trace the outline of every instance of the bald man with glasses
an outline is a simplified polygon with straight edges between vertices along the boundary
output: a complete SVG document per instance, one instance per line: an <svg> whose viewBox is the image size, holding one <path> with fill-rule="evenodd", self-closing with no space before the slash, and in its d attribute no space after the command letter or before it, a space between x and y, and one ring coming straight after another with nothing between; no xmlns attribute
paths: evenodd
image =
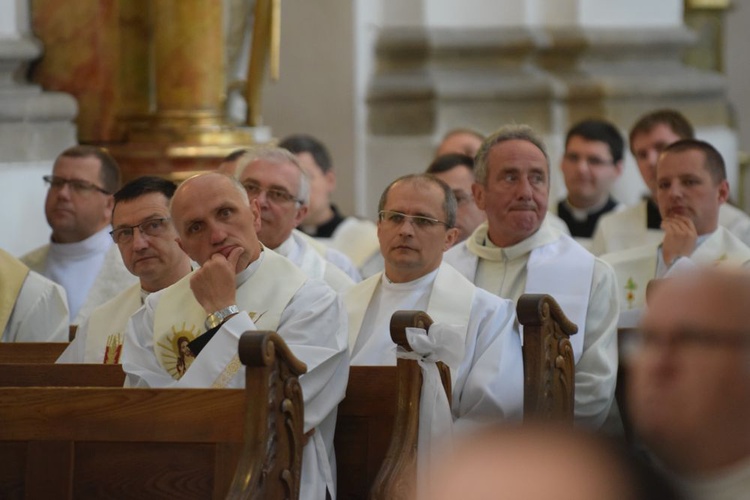
<svg viewBox="0 0 750 500"><path fill-rule="evenodd" d="M120 170L114 159L105 150L92 146L75 146L62 152L55 161L52 174L43 178L49 187L45 202L45 216L52 230L50 243L32 251L21 258L28 267L59 284L65 289L69 308L69 319L71 324L79 324L97 307L116 295L136 281L124 265L121 257L109 234L114 193L120 185Z"/></svg>
<svg viewBox="0 0 750 500"><path fill-rule="evenodd" d="M59 358L57 363L90 363L119 364L126 324L131 315L142 306L146 297L175 283L191 271L191 261L178 244L176 231L171 222L168 206L177 186L164 178L146 176L134 180L127 184L114 195L114 208L112 214L113 229L110 234L128 270L138 278L138 283L134 284L104 304L96 308L79 327L75 339Z"/></svg>

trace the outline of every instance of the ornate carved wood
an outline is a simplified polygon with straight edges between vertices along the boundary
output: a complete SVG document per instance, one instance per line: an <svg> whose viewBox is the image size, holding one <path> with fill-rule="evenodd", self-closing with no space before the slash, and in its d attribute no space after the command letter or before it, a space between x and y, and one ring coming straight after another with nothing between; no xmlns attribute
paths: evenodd
<svg viewBox="0 0 750 500"><path fill-rule="evenodd" d="M246 332L240 339L239 356L246 369L246 389L249 402L245 422L245 438L241 457L227 499L283 499L295 500L299 497L302 454L304 444L304 408L302 392L298 377L307 371L306 365L295 357L278 334L271 332Z"/></svg>
<svg viewBox="0 0 750 500"><path fill-rule="evenodd" d="M374 482L370 497L373 500L398 500L412 497L415 484L410 473L415 470L419 421L419 406L422 383L421 370L417 361L399 358L397 362L398 378L398 398L393 431L383 464ZM390 326L391 336L394 342L403 349L411 351L406 335L406 328L413 327L428 330L434 321L423 311L397 311L392 317ZM450 404L451 398L451 384L449 368L442 363L438 363L442 381Z"/></svg>
<svg viewBox="0 0 750 500"><path fill-rule="evenodd" d="M574 413L574 381L575 369L573 352L569 337L577 332L577 326L568 319L552 296L543 294L523 294L517 302L517 317L523 327L524 399L524 419L542 419L572 422Z"/></svg>

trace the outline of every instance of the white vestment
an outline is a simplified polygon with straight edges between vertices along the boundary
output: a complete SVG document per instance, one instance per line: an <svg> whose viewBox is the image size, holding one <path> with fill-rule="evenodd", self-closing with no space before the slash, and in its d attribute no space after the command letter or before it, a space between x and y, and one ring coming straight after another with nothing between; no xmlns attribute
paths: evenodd
<svg viewBox="0 0 750 500"><path fill-rule="evenodd" d="M601 258L613 267L618 281L618 295L621 311L642 309L645 304L646 287L649 281L657 277L657 267L659 244L650 244L604 255ZM743 266L750 264L750 248L727 230L720 226L696 247L688 259L696 264L715 264Z"/></svg>
<svg viewBox="0 0 750 500"><path fill-rule="evenodd" d="M4 287L0 292L0 327L2 331L0 342L67 342L69 334L68 309L64 290L61 286L28 269L25 265L0 249L0 287Z"/></svg>
<svg viewBox="0 0 750 500"><path fill-rule="evenodd" d="M750 457L746 457L739 462L723 468L720 472L706 476L685 478L669 474L671 478L675 480L677 486L684 495L685 500L735 500L746 499L750 490Z"/></svg>
<svg viewBox="0 0 750 500"><path fill-rule="evenodd" d="M359 271L351 259L344 253L326 244L319 238L315 238L295 228L292 234L298 236L314 248L318 253L324 257L326 261L334 265L345 273L356 283L361 281L362 277Z"/></svg>
<svg viewBox="0 0 750 500"><path fill-rule="evenodd" d="M362 271L371 259L380 254L380 248L379 241L377 237L377 227L373 222L349 216L345 218L336 228L330 238L320 237L314 238L325 244L343 253L352 260L355 266L359 269L362 276L367 277Z"/></svg>
<svg viewBox="0 0 750 500"><path fill-rule="evenodd" d="M288 260L270 251L263 251L260 258L237 276L237 304L242 312L223 323L192 363L183 363L181 372L179 341L183 336L191 340L205 331L204 322L207 314L193 296L189 284L192 273L168 288L151 294L129 321L123 348L122 364L127 376L126 385L153 387L219 387L242 388L245 382L245 371L237 357L238 339L246 330L276 330L295 355L307 365L307 373L300 378L304 401L304 432L316 429L303 451L301 493L303 499L323 499L327 487L335 499L335 465L333 438L338 403L343 399L348 378L348 359L346 317L340 298L327 284L318 280L310 280Z"/></svg>
<svg viewBox="0 0 750 500"><path fill-rule="evenodd" d="M516 245L500 249L491 244L487 236L488 224L484 223L465 241L446 252L444 259L482 289L516 302L523 293L548 293L556 299L570 320L578 325L580 331L571 337L576 363L575 384L575 417L577 422L590 427L599 427L604 423L613 401L618 363L617 350L617 335L618 306L615 274L606 263L592 256L570 238L553 228L546 219L536 233ZM490 260L480 257L468 248L472 238L477 246L492 247L501 256L501 260ZM534 280L528 280L533 274Z"/></svg>
<svg viewBox="0 0 750 500"><path fill-rule="evenodd" d="M577 242L587 250L593 252L593 234L591 238L588 237L572 236L575 241ZM610 213L618 213L628 208L624 203L617 202L617 205L609 212L601 215L597 224L598 225L602 218ZM549 213L553 214L564 223L564 221L558 216L558 203L552 203L549 208ZM569 209L571 212L575 211L585 213L585 211L578 209L569 205ZM568 231L566 234L570 235L570 231L568 227ZM585 220L585 216L581 219Z"/></svg>
<svg viewBox="0 0 750 500"><path fill-rule="evenodd" d="M519 333L515 328L514 304L476 287L448 264L443 263L436 271L409 283L391 283L382 273L371 277L351 289L344 297L349 319L349 344L352 351L352 365L396 365L395 345L390 336L390 318L398 310L422 310L427 312L435 322L458 327L464 337L465 354L459 367L452 371L453 396L452 411L457 426L464 427L473 422L492 420L521 420L523 413L523 366Z"/></svg>
<svg viewBox="0 0 750 500"><path fill-rule="evenodd" d="M290 236L280 246L273 250L287 258L303 271L307 277L324 281L336 291L341 293L354 286L355 282L343 270L327 261L317 248L318 242L311 242L312 238L295 229Z"/></svg>
<svg viewBox="0 0 750 500"><path fill-rule="evenodd" d="M81 242L63 244L57 243L50 243L24 255L21 259L29 268L63 286L66 291L70 313L70 323L78 325L97 307L112 298L131 285L139 281L125 267L120 252L108 233L112 226L108 226Z"/></svg>
<svg viewBox="0 0 750 500"><path fill-rule="evenodd" d="M140 288L140 284L135 284L104 304L98 307L78 326L75 338L57 360L57 363L78 363L119 364L126 327L130 316L140 308L147 293Z"/></svg>
<svg viewBox="0 0 750 500"><path fill-rule="evenodd" d="M657 245L662 242L665 233L660 229L648 229L647 224L647 200L642 200L637 204L620 212L607 214L602 217L593 236L591 251L596 255L600 255L652 244ZM719 225L727 229L748 246L750 246L750 217L739 209L724 202L719 208Z"/></svg>

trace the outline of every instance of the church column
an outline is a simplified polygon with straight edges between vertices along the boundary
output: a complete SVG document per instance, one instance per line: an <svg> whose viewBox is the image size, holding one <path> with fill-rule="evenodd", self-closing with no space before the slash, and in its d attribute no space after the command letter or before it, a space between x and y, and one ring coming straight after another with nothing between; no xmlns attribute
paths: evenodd
<svg viewBox="0 0 750 500"><path fill-rule="evenodd" d="M25 66L40 55L43 48L30 32L28 0L0 0L0 185L5 187L3 195L0 199L0 213L4 214L3 229L0 233L0 247L15 255L19 255L45 242L49 236L49 229L44 218L43 206L46 189L40 177L50 172L52 163L59 152L75 143L76 130L72 121L76 113L76 104L74 99L66 94L55 92L43 92L39 86L30 84L25 77Z"/></svg>
<svg viewBox="0 0 750 500"><path fill-rule="evenodd" d="M368 89L366 136L367 206L375 206L380 189L397 174L425 169L439 138L450 128L467 125L487 134L505 123L528 123L547 139L552 165L552 201L565 193L558 167L566 128L587 116L610 119L625 133L639 115L658 107L677 107L694 122L700 136L714 142L732 166L736 159L736 141L731 130L723 75L690 67L682 61L682 53L696 38L683 24L683 0L525 0L466 0L460 3L435 0L383 0L374 63ZM644 188L631 158L617 193L623 201L634 202Z"/></svg>

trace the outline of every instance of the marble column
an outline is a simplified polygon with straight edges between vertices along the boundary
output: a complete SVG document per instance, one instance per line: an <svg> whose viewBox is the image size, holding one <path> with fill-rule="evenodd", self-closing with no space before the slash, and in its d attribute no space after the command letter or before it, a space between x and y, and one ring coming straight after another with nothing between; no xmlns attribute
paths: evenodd
<svg viewBox="0 0 750 500"><path fill-rule="evenodd" d="M27 64L41 55L43 48L30 32L28 0L0 0L0 183L3 187L3 194L0 198L0 212L3 216L3 229L0 233L0 247L15 255L19 255L45 242L50 235L43 212L43 205L46 192L41 176L51 172L51 165L58 153L76 142L76 129L73 123L77 110L75 100L67 94L55 92L44 92L39 86L30 84L25 77L25 68Z"/></svg>
<svg viewBox="0 0 750 500"><path fill-rule="evenodd" d="M440 136L453 127L471 127L488 134L504 123L528 123L546 138L551 156L553 181L551 200L565 195L558 168L565 130L578 120L589 117L607 118L617 124L625 135L637 116L659 107L675 107L683 111L696 126L699 136L711 140L724 154L728 164L736 165L736 140L732 130L724 77L718 73L696 69L682 62L682 53L696 38L683 24L683 0L634 0L627 2L617 0L466 0L459 3L436 0L383 0L376 24L380 27L374 45L375 58L367 88L367 120L364 126L366 192L360 193L367 212L372 211L380 191L396 175L424 169ZM628 158L626 172L616 188L618 198L633 203L644 190L632 158Z"/></svg>

